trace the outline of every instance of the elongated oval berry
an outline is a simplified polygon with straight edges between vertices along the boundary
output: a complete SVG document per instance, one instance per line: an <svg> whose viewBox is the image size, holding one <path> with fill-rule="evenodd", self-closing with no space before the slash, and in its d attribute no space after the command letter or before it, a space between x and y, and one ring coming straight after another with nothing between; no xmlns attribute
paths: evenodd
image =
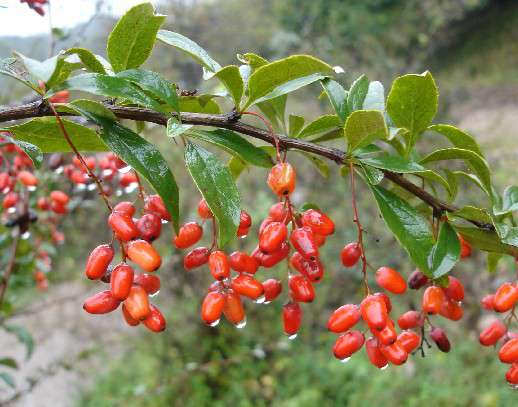
<svg viewBox="0 0 518 407"><path fill-rule="evenodd" d="M63 205L67 205L70 199L68 195L64 192L59 190L55 190L50 193L50 199L54 201L59 203Z"/></svg>
<svg viewBox="0 0 518 407"><path fill-rule="evenodd" d="M375 276L377 284L381 287L390 292L394 294L403 294L406 290L406 282L400 274L395 270L389 267L383 266L378 269Z"/></svg>
<svg viewBox="0 0 518 407"><path fill-rule="evenodd" d="M273 221L282 222L286 222L286 221L288 217L288 210L287 203L286 203L282 201L271 206L269 210L269 218Z"/></svg>
<svg viewBox="0 0 518 407"><path fill-rule="evenodd" d="M270 254L275 252L279 250L282 244L286 239L288 235L288 230L285 224L281 222L272 222L267 225L261 232L259 236L259 246L261 250L265 253Z"/></svg>
<svg viewBox="0 0 518 407"><path fill-rule="evenodd" d="M141 286L133 285L130 290L130 292L124 303L125 306L130 315L135 319L141 321L148 317L151 311L147 292Z"/></svg>
<svg viewBox="0 0 518 407"><path fill-rule="evenodd" d="M229 257L229 263L231 268L235 271L239 273L243 273L254 274L256 273L259 266L259 262L254 258L250 256L243 252L235 251Z"/></svg>
<svg viewBox="0 0 518 407"><path fill-rule="evenodd" d="M148 242L144 240L139 240L130 241L127 246L127 252L128 258L136 264L140 266L144 271L148 272L152 272L158 269L161 265L161 256L152 245Z"/></svg>
<svg viewBox="0 0 518 407"><path fill-rule="evenodd" d="M302 275L294 275L289 277L289 285L290 291L294 300L300 302L313 302L315 295L315 291L313 285L309 279Z"/></svg>
<svg viewBox="0 0 518 407"><path fill-rule="evenodd" d="M51 207L51 202L45 197L40 197L39 199L38 197L37 205L38 209L45 211L50 209ZM1 187L0 190L2 189Z"/></svg>
<svg viewBox="0 0 518 407"><path fill-rule="evenodd" d="M506 373L505 378L506 376L506 381L515 389L518 384L518 364L513 364L508 370Z"/></svg>
<svg viewBox="0 0 518 407"><path fill-rule="evenodd" d="M312 261L304 259L299 252L295 252L290 258L290 266L297 271L306 277L311 281L315 283L319 282L322 278L324 273L324 269L322 264L318 258Z"/></svg>
<svg viewBox="0 0 518 407"><path fill-rule="evenodd" d="M245 210L241 210L240 215L240 222L238 228L239 229L248 229L251 227L252 223L252 219L250 215Z"/></svg>
<svg viewBox="0 0 518 407"><path fill-rule="evenodd" d="M261 297L264 293L264 289L262 285L259 281L255 279L251 276L244 274L240 274L231 281L231 287L236 293L240 295L245 296L253 300L256 300Z"/></svg>
<svg viewBox="0 0 518 407"><path fill-rule="evenodd" d="M402 314L398 319L398 324L400 328L404 330L411 329L415 328L422 325L423 321L422 315L418 312L414 310L410 310Z"/></svg>
<svg viewBox="0 0 518 407"><path fill-rule="evenodd" d="M481 304L484 309L489 310L494 310L494 295L492 294L487 294L489 295L485 295L481 300Z"/></svg>
<svg viewBox="0 0 518 407"><path fill-rule="evenodd" d="M393 321L388 317L386 326L382 330L370 329L373 334L378 340L382 345L389 345L395 342L397 338L397 333Z"/></svg>
<svg viewBox="0 0 518 407"><path fill-rule="evenodd" d="M325 236L333 234L335 226L332 220L328 216L321 212L314 209L310 209L303 212L301 217L301 221L303 225L311 228L314 234Z"/></svg>
<svg viewBox="0 0 518 407"><path fill-rule="evenodd" d="M111 292L113 297L119 300L125 300L128 296L132 287L133 283L134 275L134 271L132 267L125 263L121 263L113 268L111 275L110 282Z"/></svg>
<svg viewBox="0 0 518 407"><path fill-rule="evenodd" d="M191 270L195 268L199 267L207 263L209 258L210 252L209 248L205 247L198 247L189 252L184 258L183 262L185 270Z"/></svg>
<svg viewBox="0 0 518 407"><path fill-rule="evenodd" d="M509 340L503 344L499 351L499 358L502 363L518 363L518 338L514 338Z"/></svg>
<svg viewBox="0 0 518 407"><path fill-rule="evenodd" d="M225 295L225 302L223 310L226 319L231 323L237 326L241 326L245 321L245 310L239 294L235 293L234 291L230 290Z"/></svg>
<svg viewBox="0 0 518 407"><path fill-rule="evenodd" d="M131 326L136 326L140 324L140 321L133 318L129 313L126 308L124 304L121 306L123 316L127 324Z"/></svg>
<svg viewBox="0 0 518 407"><path fill-rule="evenodd" d="M361 302L360 307L361 314L363 319L371 329L382 330L386 326L388 318L388 314L386 305L384 301L380 298L373 295L369 295Z"/></svg>
<svg viewBox="0 0 518 407"><path fill-rule="evenodd" d="M442 304L440 312L440 315L451 320L456 321L462 319L464 312L459 302L453 301L455 300L446 299Z"/></svg>
<svg viewBox="0 0 518 407"><path fill-rule="evenodd" d="M83 309L87 312L91 314L103 314L111 312L116 309L121 302L113 297L110 290L105 290L94 295L85 300L83 305Z"/></svg>
<svg viewBox="0 0 518 407"><path fill-rule="evenodd" d="M161 284L160 279L157 275L153 274L144 273L142 274L135 275L134 280L134 284L138 285L144 288L144 289L150 296L155 294L159 292Z"/></svg>
<svg viewBox="0 0 518 407"><path fill-rule="evenodd" d="M139 233L138 229L131 217L123 213L117 212L112 212L108 218L108 222L111 228L117 237L119 239L123 241L129 241L138 237Z"/></svg>
<svg viewBox="0 0 518 407"><path fill-rule="evenodd" d="M228 259L226 255L223 251L215 251L210 254L208 261L210 271L214 279L218 280L222 280L230 276L230 265Z"/></svg>
<svg viewBox="0 0 518 407"><path fill-rule="evenodd" d="M18 180L24 185L28 187L34 186L38 185L38 180L36 176L30 172L23 170L25 171L20 171L18 174Z"/></svg>
<svg viewBox="0 0 518 407"><path fill-rule="evenodd" d="M148 316L143 320L143 324L152 332L163 332L166 328L166 321L163 315L159 309L155 305L149 304L150 312Z"/></svg>
<svg viewBox="0 0 518 407"><path fill-rule="evenodd" d="M351 331L339 336L335 342L333 346L333 353L336 358L340 360L343 360L348 358L361 349L365 341L364 335L360 331L354 330L356 331Z"/></svg>
<svg viewBox="0 0 518 407"><path fill-rule="evenodd" d="M274 266L280 262L288 257L290 250L290 245L286 242L284 242L279 250L271 254L266 254L261 252L258 246L252 253L252 256L258 261L261 266L266 268L270 268Z"/></svg>
<svg viewBox="0 0 518 407"><path fill-rule="evenodd" d="M136 225L139 231L139 235L141 239L151 242L158 238L161 233L161 226L162 228L161 218L157 214L153 213L146 213L137 221Z"/></svg>
<svg viewBox="0 0 518 407"><path fill-rule="evenodd" d="M225 295L218 291L210 291L205 297L202 303L201 312L201 317L204 322L209 325L213 325L217 323L220 319L225 305Z"/></svg>
<svg viewBox="0 0 518 407"><path fill-rule="evenodd" d="M410 275L408 279L408 284L409 288L416 290L417 290L425 286L429 281L428 277L423 273L420 270L416 269Z"/></svg>
<svg viewBox="0 0 518 407"><path fill-rule="evenodd" d="M341 251L341 260L344 267L353 267L357 263L361 256L361 248L359 244L355 242L345 245Z"/></svg>
<svg viewBox="0 0 518 407"><path fill-rule="evenodd" d="M470 244L460 235L458 235L461 247L461 251L460 255L461 259L464 259L471 256L472 249Z"/></svg>
<svg viewBox="0 0 518 407"><path fill-rule="evenodd" d="M315 260L318 256L318 248L314 241L313 234L312 230L308 227L304 226L296 229L291 233L290 240L293 246L305 259L310 260Z"/></svg>
<svg viewBox="0 0 518 407"><path fill-rule="evenodd" d="M185 249L197 243L201 238L203 233L203 229L198 223L194 222L190 222L183 225L180 229L178 235L174 237L173 242L175 246L179 249Z"/></svg>
<svg viewBox="0 0 518 407"><path fill-rule="evenodd" d="M416 333L412 331L404 331L399 334L397 338L397 342L403 347L406 352L410 354L412 352L419 347L421 341L421 337Z"/></svg>
<svg viewBox="0 0 518 407"><path fill-rule="evenodd" d="M274 300L279 296L282 291L282 283L278 280L272 278L266 280L262 282L263 288L264 289L265 303L266 303L270 302Z"/></svg>
<svg viewBox="0 0 518 407"><path fill-rule="evenodd" d="M372 364L380 369L388 365L388 361L379 348L379 344L376 338L371 337L366 341L365 345L365 349L369 359Z"/></svg>
<svg viewBox="0 0 518 407"><path fill-rule="evenodd" d="M381 352L387 359L391 363L395 365L401 365L405 363L408 358L408 353L400 343L397 341L389 345L382 345L380 344L379 348Z"/></svg>
<svg viewBox="0 0 518 407"><path fill-rule="evenodd" d="M299 304L295 302L289 302L283 306L282 314L284 331L286 335L291 336L296 335L300 328L303 314Z"/></svg>
<svg viewBox="0 0 518 407"><path fill-rule="evenodd" d="M88 278L93 280L101 278L105 273L114 256L114 252L113 247L107 244L103 244L96 247L90 254L87 261L85 273Z"/></svg>
<svg viewBox="0 0 518 407"><path fill-rule="evenodd" d="M480 333L479 338L480 344L484 346L492 346L498 342L507 332L507 328L503 322L499 320L496 320L493 322Z"/></svg>
<svg viewBox="0 0 518 407"><path fill-rule="evenodd" d="M464 287L462 283L456 278L452 276L448 276L448 280L449 282L448 286L444 289L446 296L450 299L454 301L463 301L464 299Z"/></svg>
<svg viewBox="0 0 518 407"><path fill-rule="evenodd" d="M296 173L294 168L290 164L286 162L282 162L277 164L271 168L267 179L267 183L273 192L279 196L286 196L290 194L294 191L296 183Z"/></svg>
<svg viewBox="0 0 518 407"><path fill-rule="evenodd" d="M136 209L132 202L126 201L121 201L123 202L119 202L113 209L113 212L115 212L127 215L128 216L132 218L136 211Z"/></svg>
<svg viewBox="0 0 518 407"><path fill-rule="evenodd" d="M518 288L512 283L507 282L501 285L496 292L494 296L493 303L493 307L496 312L506 312L512 309L518 301Z"/></svg>
<svg viewBox="0 0 518 407"><path fill-rule="evenodd" d="M210 219L214 216L213 215L205 200L206 199L201 199L198 205L197 212L201 219Z"/></svg>
<svg viewBox="0 0 518 407"><path fill-rule="evenodd" d="M327 329L332 332L337 333L342 333L348 330L358 323L361 317L360 309L358 305L354 304L345 304L334 311L330 316L327 323Z"/></svg>
<svg viewBox="0 0 518 407"><path fill-rule="evenodd" d="M148 195L145 202L144 209L146 213L156 213L162 219L166 221L171 221L171 216L168 211L162 199L159 195Z"/></svg>
<svg viewBox="0 0 518 407"><path fill-rule="evenodd" d="M430 332L430 336L432 340L436 343L437 346L441 351L446 353L450 351L451 347L449 340L446 333L443 329L436 327L434 327Z"/></svg>
<svg viewBox="0 0 518 407"><path fill-rule="evenodd" d="M430 314L436 314L440 313L442 305L446 300L444 292L441 287L435 286L429 286L425 291L423 295L422 306L424 312Z"/></svg>
<svg viewBox="0 0 518 407"><path fill-rule="evenodd" d="M3 205L2 203L4 209L8 209L14 207L18 201L18 194L15 192L11 191L6 194L3 201Z"/></svg>

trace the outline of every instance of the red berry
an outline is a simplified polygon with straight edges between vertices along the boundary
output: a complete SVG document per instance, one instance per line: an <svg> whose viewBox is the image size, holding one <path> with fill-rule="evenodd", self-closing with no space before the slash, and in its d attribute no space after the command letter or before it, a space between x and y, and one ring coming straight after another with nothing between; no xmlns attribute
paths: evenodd
<svg viewBox="0 0 518 407"><path fill-rule="evenodd" d="M498 312L506 312L512 309L518 301L518 288L513 284L508 282L501 285L496 292L494 296L493 303L494 310Z"/></svg>
<svg viewBox="0 0 518 407"><path fill-rule="evenodd" d="M152 332L163 332L166 328L166 321L163 315L157 307L151 304L149 306L150 310L150 314L143 320L143 324Z"/></svg>
<svg viewBox="0 0 518 407"><path fill-rule="evenodd" d="M122 307L122 313L125 320L127 324L131 326L135 326L139 325L140 321L135 319L131 316L127 310L127 309L123 303Z"/></svg>
<svg viewBox="0 0 518 407"><path fill-rule="evenodd" d="M369 295L361 302L360 307L361 314L363 319L371 329L382 330L387 324L388 317L388 313L387 308L385 302L380 298L373 295Z"/></svg>
<svg viewBox="0 0 518 407"><path fill-rule="evenodd" d="M201 219L210 219L214 216L213 215L205 200L203 199L199 201L198 208L197 207L198 215L199 215Z"/></svg>
<svg viewBox="0 0 518 407"><path fill-rule="evenodd" d="M141 287L137 285L133 285L131 288L128 296L124 302L124 304L129 314L135 319L141 321L148 317L151 311L147 292Z"/></svg>
<svg viewBox="0 0 518 407"><path fill-rule="evenodd" d="M159 254L150 243L144 240L135 240L128 243L127 248L127 254L129 259L141 267L144 271L148 272L152 272L158 269L161 265L161 258Z"/></svg>
<svg viewBox="0 0 518 407"><path fill-rule="evenodd" d="M423 295L422 306L424 312L430 314L436 314L440 313L442 306L446 299L444 292L440 287L436 286L429 286L425 291Z"/></svg>
<svg viewBox="0 0 518 407"><path fill-rule="evenodd" d="M214 325L219 321L225 305L225 295L220 292L214 291L208 293L205 297L202 304L201 313L201 317L204 322L209 325Z"/></svg>
<svg viewBox="0 0 518 407"><path fill-rule="evenodd" d="M175 236L173 242L176 247L180 249L185 249L197 243L201 239L203 232L202 227L195 222L189 222L181 227L177 236Z"/></svg>
<svg viewBox="0 0 518 407"><path fill-rule="evenodd" d="M254 258L242 252L237 251L230 254L229 259L230 267L234 270L239 273L243 273L244 272L250 274L255 274L259 266L258 261Z"/></svg>
<svg viewBox="0 0 518 407"><path fill-rule="evenodd" d="M273 221L281 222L285 222L287 219L288 215L288 211L287 204L283 202L278 202L270 207L269 212L269 218Z"/></svg>
<svg viewBox="0 0 518 407"><path fill-rule="evenodd" d="M507 328L503 322L499 320L495 320L486 328L480 333L479 338L481 345L486 346L492 346L496 344L507 332Z"/></svg>
<svg viewBox="0 0 518 407"><path fill-rule="evenodd" d="M50 201L45 197L40 197L37 202L37 207L41 210L45 211L50 209L51 205Z"/></svg>
<svg viewBox="0 0 518 407"><path fill-rule="evenodd" d="M275 252L279 250L283 242L285 242L288 234L288 230L285 224L280 222L272 222L267 225L261 232L259 236L259 246L261 250L265 253L270 254Z"/></svg>
<svg viewBox="0 0 518 407"><path fill-rule="evenodd" d="M245 311L240 296L236 293L231 290L225 294L225 302L223 312L227 320L231 323L239 327L243 326L245 319Z"/></svg>
<svg viewBox="0 0 518 407"><path fill-rule="evenodd" d="M153 241L159 237L161 233L161 219L157 214L153 213L146 213L137 221L136 225L139 231L139 237L149 242Z"/></svg>
<svg viewBox="0 0 518 407"><path fill-rule="evenodd" d="M270 268L274 266L280 262L288 257L290 249L289 243L284 242L279 250L271 254L266 254L261 252L258 246L251 255L258 261L261 266L266 268Z"/></svg>
<svg viewBox="0 0 518 407"><path fill-rule="evenodd" d="M333 312L330 316L327 323L327 327L329 331L336 333L342 333L348 330L358 323L361 317L360 308L355 304L347 304L340 307Z"/></svg>
<svg viewBox="0 0 518 407"><path fill-rule="evenodd" d="M460 235L458 235L459 241L461 246L461 250L460 255L461 259L464 259L471 256L472 249L470 244Z"/></svg>
<svg viewBox="0 0 518 407"><path fill-rule="evenodd" d="M356 352L361 349L365 341L364 335L360 331L351 331L339 336L335 342L333 346L333 353L336 358L340 360L344 360L349 358Z"/></svg>
<svg viewBox="0 0 518 407"><path fill-rule="evenodd" d="M279 196L286 196L290 194L294 191L296 182L296 173L294 168L288 163L283 162L277 164L271 168L267 179L267 183L273 192Z"/></svg>
<svg viewBox="0 0 518 407"><path fill-rule="evenodd" d="M289 286L292 296L295 301L302 302L313 302L315 295L315 291L311 281L302 275L294 275L289 277Z"/></svg>
<svg viewBox="0 0 518 407"><path fill-rule="evenodd" d="M253 300L256 300L263 296L264 292L264 288L260 282L252 277L246 274L240 274L232 280L231 284L231 288L238 294L249 298Z"/></svg>
<svg viewBox="0 0 518 407"><path fill-rule="evenodd" d="M406 290L406 282L400 274L395 270L389 267L384 266L379 268L376 273L376 281L379 286L392 293L397 294L403 294Z"/></svg>
<svg viewBox="0 0 518 407"><path fill-rule="evenodd" d="M108 218L108 222L113 231L118 238L123 241L129 241L138 237L139 232L131 217L126 214L118 212L112 212Z"/></svg>
<svg viewBox="0 0 518 407"><path fill-rule="evenodd" d="M429 281L428 277L423 273L419 270L415 269L410 275L408 279L408 284L409 288L416 290L417 290L425 286Z"/></svg>
<svg viewBox="0 0 518 407"><path fill-rule="evenodd" d="M35 175L28 171L20 171L18 174L18 180L24 185L28 187L30 187L38 185L38 180Z"/></svg>
<svg viewBox="0 0 518 407"><path fill-rule="evenodd" d="M284 331L286 335L292 336L297 334L300 328L302 320L302 310L299 304L295 302L289 302L283 306L283 310L282 312Z"/></svg>
<svg viewBox="0 0 518 407"><path fill-rule="evenodd" d="M240 223L238 229L248 229L251 227L252 223L252 219L251 217L246 211L242 210L241 209L240 218Z"/></svg>
<svg viewBox="0 0 518 407"><path fill-rule="evenodd" d="M488 294L481 299L481 304L485 310L494 310L494 295L490 294Z"/></svg>
<svg viewBox="0 0 518 407"><path fill-rule="evenodd" d="M335 226L332 220L326 215L321 212L314 209L309 209L303 213L301 217L301 221L303 225L311 228L314 234L325 236L333 234Z"/></svg>
<svg viewBox="0 0 518 407"><path fill-rule="evenodd" d="M499 351L499 358L502 363L518 363L518 338L514 338L509 340L503 344Z"/></svg>
<svg viewBox="0 0 518 407"><path fill-rule="evenodd" d="M206 247L199 247L194 249L190 252L184 257L184 267L187 271L201 266L207 263L209 258L210 250Z"/></svg>
<svg viewBox="0 0 518 407"><path fill-rule="evenodd" d="M513 364L506 373L505 378L506 376L506 381L515 388L518 384L518 364Z"/></svg>
<svg viewBox="0 0 518 407"><path fill-rule="evenodd" d="M87 278L94 280L96 279L100 279L105 273L114 256L114 252L113 247L107 244L103 244L98 246L93 250L89 256L87 261L85 275L86 273Z"/></svg>
<svg viewBox="0 0 518 407"><path fill-rule="evenodd" d="M436 343L437 346L441 351L446 353L450 351L451 347L450 343L445 331L443 329L436 327L434 327L430 332L430 336L432 340Z"/></svg>
<svg viewBox="0 0 518 407"><path fill-rule="evenodd" d="M162 199L159 195L148 195L144 206L144 210L148 213L156 213L162 219L166 221L171 221L171 216L168 211Z"/></svg>
<svg viewBox="0 0 518 407"><path fill-rule="evenodd" d="M447 287L447 288L444 289L446 296L450 299L454 301L460 301L464 300L464 287L460 281L456 278L452 276L448 276L449 283Z"/></svg>
<svg viewBox="0 0 518 407"><path fill-rule="evenodd" d="M379 348L381 352L386 358L389 362L395 365L401 365L405 363L408 358L408 353L400 343L397 341L389 345L382 345L380 344Z"/></svg>
<svg viewBox="0 0 518 407"><path fill-rule="evenodd" d="M128 296L132 287L133 283L134 275L134 271L127 263L121 263L114 267L111 274L110 283L112 296L120 301L125 300Z"/></svg>
<svg viewBox="0 0 518 407"><path fill-rule="evenodd" d="M344 267L353 267L357 263L361 256L361 248L359 244L355 242L356 243L350 243L345 246L341 251L341 260Z"/></svg>
<svg viewBox="0 0 518 407"><path fill-rule="evenodd" d="M18 201L18 195L16 192L12 192L12 191L6 194L3 201L3 208L6 209L10 208L15 206Z"/></svg>
<svg viewBox="0 0 518 407"><path fill-rule="evenodd" d="M404 331L399 334L397 338L397 342L402 346L407 353L410 353L417 349L421 341L421 337L416 333L412 331Z"/></svg>
<svg viewBox="0 0 518 407"><path fill-rule="evenodd" d="M106 290L96 294L86 299L83 305L83 309L87 312L91 314L103 314L111 312L116 309L121 302L113 297L110 290Z"/></svg>
<svg viewBox="0 0 518 407"><path fill-rule="evenodd" d="M132 202L127 201L123 201L119 203L113 208L113 212L116 212L127 215L127 216L132 217L135 213L136 209Z"/></svg>
<svg viewBox="0 0 518 407"><path fill-rule="evenodd" d="M391 344L395 342L397 338L397 333L393 321L388 317L386 326L381 330L371 329L371 331L378 340L382 345L387 345Z"/></svg>
<svg viewBox="0 0 518 407"><path fill-rule="evenodd" d="M379 345L377 339L371 337L366 341L365 346L366 352L371 363L380 369L388 365L388 360L379 349Z"/></svg>
<svg viewBox="0 0 518 407"><path fill-rule="evenodd" d="M462 319L464 312L461 306L459 305L460 303L452 300L446 299L442 304L440 312L440 315L451 320L456 321Z"/></svg>
<svg viewBox="0 0 518 407"><path fill-rule="evenodd" d="M63 205L67 205L70 199L68 195L67 194L63 192L58 190L55 190L51 192L50 195L51 200L52 200L59 203Z"/></svg>
<svg viewBox="0 0 518 407"><path fill-rule="evenodd" d="M134 284L138 285L144 288L148 295L153 295L159 292L161 284L160 279L157 275L153 274L144 273L135 275L134 280Z"/></svg>
<svg viewBox="0 0 518 407"><path fill-rule="evenodd" d="M290 266L313 282L316 283L322 280L324 272L323 266L318 258L312 261L304 259L299 252L295 252L290 258Z"/></svg>
<svg viewBox="0 0 518 407"><path fill-rule="evenodd" d="M222 280L230 276L230 267L228 259L226 255L223 251L215 251L210 254L208 261L210 271L214 279L218 280Z"/></svg>
<svg viewBox="0 0 518 407"><path fill-rule="evenodd" d="M314 241L313 236L312 230L308 227L304 226L296 229L291 233L290 240L295 249L307 260L315 260L318 256L318 248Z"/></svg>
<svg viewBox="0 0 518 407"><path fill-rule="evenodd" d="M397 321L400 328L404 330L408 329L412 329L422 325L423 321L423 317L418 311L410 310L401 315Z"/></svg>
<svg viewBox="0 0 518 407"><path fill-rule="evenodd" d="M272 301L278 297L282 291L282 285L280 281L275 279L267 279L262 283L264 291L265 301L265 303L268 303Z"/></svg>

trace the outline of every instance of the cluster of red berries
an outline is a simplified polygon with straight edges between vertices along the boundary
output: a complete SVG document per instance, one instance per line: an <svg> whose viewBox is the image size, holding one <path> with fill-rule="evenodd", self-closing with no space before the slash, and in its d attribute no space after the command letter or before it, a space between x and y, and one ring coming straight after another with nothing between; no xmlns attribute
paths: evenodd
<svg viewBox="0 0 518 407"><path fill-rule="evenodd" d="M150 302L149 297L157 294L160 288L160 278L153 273L160 268L162 262L161 257L151 243L160 236L162 223L172 219L159 195L147 195L145 199L142 216L138 219L134 218L136 208L131 202L125 201L118 203L113 209L108 218L108 223L120 245L123 260L112 268L111 264L114 257L113 243L99 245L91 253L88 259L85 272L87 277L92 280L100 280L110 284L110 289L101 292L87 299L83 307L89 314L104 314L114 311L122 303L122 313L127 323L131 326L136 326L141 322L149 329L154 332L162 332L166 327L166 321L159 309ZM143 273L137 274L127 260L140 267Z"/></svg>
<svg viewBox="0 0 518 407"><path fill-rule="evenodd" d="M40 16L44 16L45 15L45 11L43 7L44 5L48 4L48 0L20 0L21 3L25 3L32 9L37 12Z"/></svg>
<svg viewBox="0 0 518 407"><path fill-rule="evenodd" d="M486 295L481 301L482 307L488 310L503 314L508 313L502 320L496 319L490 324L480 333L479 338L480 344L484 346L497 346L500 341L501 345L498 354L500 362L507 364L511 364L505 376L508 383L514 388L518 388L518 333L509 332L509 326L513 321L518 322L518 319L515 312L516 305L518 304L518 285L514 282L505 282L499 286L495 293Z"/></svg>

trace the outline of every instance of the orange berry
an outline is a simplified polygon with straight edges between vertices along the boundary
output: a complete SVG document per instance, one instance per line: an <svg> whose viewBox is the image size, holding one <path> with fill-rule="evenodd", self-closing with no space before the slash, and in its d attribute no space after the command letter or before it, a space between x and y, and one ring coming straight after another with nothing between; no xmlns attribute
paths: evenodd
<svg viewBox="0 0 518 407"><path fill-rule="evenodd" d="M83 305L83 309L87 312L91 314L103 314L111 312L116 309L121 302L113 297L110 290L106 290L92 296L85 300Z"/></svg>
<svg viewBox="0 0 518 407"><path fill-rule="evenodd" d="M230 276L230 265L228 259L226 255L223 251L215 251L210 254L208 261L210 271L214 279L218 280L222 280Z"/></svg>
<svg viewBox="0 0 518 407"><path fill-rule="evenodd" d="M98 246L93 250L89 256L87 261L85 275L86 273L87 278L94 280L96 279L100 279L105 273L114 256L114 252L113 247L107 244L103 244Z"/></svg>
<svg viewBox="0 0 518 407"><path fill-rule="evenodd" d="M259 299L264 293L264 289L262 285L259 281L248 275L244 274L240 274L231 281L231 287L237 294L245 296L253 300Z"/></svg>
<svg viewBox="0 0 518 407"><path fill-rule="evenodd" d="M353 267L357 263L361 256L361 248L359 244L355 242L346 245L341 251L341 260L344 267Z"/></svg>
<svg viewBox="0 0 518 407"><path fill-rule="evenodd" d="M180 249L185 249L197 243L201 238L203 233L203 229L198 223L194 222L190 222L183 225L180 229L178 235L174 237L173 242L176 247Z"/></svg>
<svg viewBox="0 0 518 407"><path fill-rule="evenodd" d="M144 240L135 240L128 243L127 248L127 254L129 259L141 267L144 271L148 272L152 272L158 269L161 265L161 258L159 254L153 246L148 242Z"/></svg>
<svg viewBox="0 0 518 407"><path fill-rule="evenodd" d="M327 327L329 331L336 333L342 333L348 330L358 323L361 317L360 309L358 305L354 304L345 304L334 311L330 316L327 323Z"/></svg>
<svg viewBox="0 0 518 407"><path fill-rule="evenodd" d="M130 290L128 297L125 299L124 304L129 314L135 319L141 321L148 317L151 311L147 292L141 286L133 285Z"/></svg>
<svg viewBox="0 0 518 407"><path fill-rule="evenodd" d="M159 309L155 306L149 303L150 312L148 316L143 320L143 324L152 332L163 332L166 328L166 321L163 315Z"/></svg>
<svg viewBox="0 0 518 407"><path fill-rule="evenodd" d="M110 280L111 292L113 297L119 300L125 300L128 296L132 287L134 276L134 271L127 263L121 263L114 267L112 271Z"/></svg>
<svg viewBox="0 0 518 407"><path fill-rule="evenodd" d="M513 284L508 282L501 285L496 292L493 299L493 307L496 312L506 312L512 309L518 301L518 288Z"/></svg>
<svg viewBox="0 0 518 407"><path fill-rule="evenodd" d="M112 212L108 218L108 222L113 231L118 238L123 241L128 241L137 238L139 234L139 232L131 217L124 213L118 212Z"/></svg>
<svg viewBox="0 0 518 407"><path fill-rule="evenodd" d="M296 335L300 328L302 320L302 310L299 304L295 302L289 302L283 306L282 316L283 320L284 331L286 335L291 336Z"/></svg>
<svg viewBox="0 0 518 407"><path fill-rule="evenodd" d="M441 312L442 304L446 301L446 297L441 287L435 286L429 286L425 291L423 295L422 306L424 312L430 314L437 314Z"/></svg>
<svg viewBox="0 0 518 407"><path fill-rule="evenodd" d="M382 330L387 325L388 315L387 307L385 301L381 298L373 295L369 295L361 302L360 307L361 314L363 319L371 329Z"/></svg>
<svg viewBox="0 0 518 407"><path fill-rule="evenodd" d="M381 267L377 270L375 278L378 285L388 291L395 294L403 294L406 290L406 282L400 274L395 270L389 267L383 266L385 267Z"/></svg>
<svg viewBox="0 0 518 407"><path fill-rule="evenodd" d="M144 289L149 295L153 295L159 292L161 284L160 279L157 275L144 273L142 274L135 275L134 280L134 284L138 285L144 288Z"/></svg>
<svg viewBox="0 0 518 407"><path fill-rule="evenodd" d="M127 324L131 326L135 326L139 325L140 321L133 318L129 313L126 308L125 304L123 304L121 308L122 308L122 313L125 320Z"/></svg>
<svg viewBox="0 0 518 407"><path fill-rule="evenodd" d="M296 182L296 173L294 168L288 163L283 162L277 164L271 168L267 179L267 183L273 192L279 196L286 196L290 194L294 191Z"/></svg>
<svg viewBox="0 0 518 407"><path fill-rule="evenodd" d="M336 358L340 360L344 360L349 358L356 352L361 349L365 341L364 335L359 331L350 331L338 337L333 346L333 353Z"/></svg>
<svg viewBox="0 0 518 407"><path fill-rule="evenodd" d="M495 320L486 328L480 333L479 338L479 342L484 346L492 346L496 344L507 332L507 328L503 322L499 320Z"/></svg>
<svg viewBox="0 0 518 407"><path fill-rule="evenodd" d="M268 279L262 282L263 287L265 299L265 303L268 303L272 301L278 297L282 291L282 285L280 281L275 279Z"/></svg>
<svg viewBox="0 0 518 407"><path fill-rule="evenodd" d="M245 310L239 294L235 293L234 291L230 290L225 295L225 303L223 308L223 312L227 320L231 323L235 325L240 327L244 324L245 320Z"/></svg>
<svg viewBox="0 0 518 407"><path fill-rule="evenodd" d="M201 318L206 324L214 326L219 322L222 313L225 305L225 295L220 292L216 291L212 291L207 294L204 299L202 304L201 313Z"/></svg>

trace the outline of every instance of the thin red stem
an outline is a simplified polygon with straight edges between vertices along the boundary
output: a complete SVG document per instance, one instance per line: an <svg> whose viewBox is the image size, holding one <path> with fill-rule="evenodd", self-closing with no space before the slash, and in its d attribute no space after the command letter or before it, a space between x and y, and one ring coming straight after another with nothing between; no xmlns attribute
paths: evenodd
<svg viewBox="0 0 518 407"><path fill-rule="evenodd" d="M285 155L283 160L280 154L280 145L279 140L270 122L264 118L261 114L254 112L248 111L242 112L243 115L251 115L256 117L260 119L267 127L270 134L274 141L276 150L276 154L277 162L281 162L285 160L286 156Z"/></svg>

